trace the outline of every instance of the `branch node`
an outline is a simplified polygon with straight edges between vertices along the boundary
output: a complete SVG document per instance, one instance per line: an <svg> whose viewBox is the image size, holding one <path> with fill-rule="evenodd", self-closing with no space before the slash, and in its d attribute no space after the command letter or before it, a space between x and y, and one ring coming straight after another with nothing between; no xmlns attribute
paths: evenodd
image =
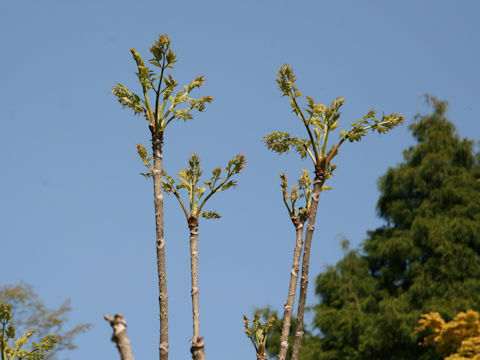
<svg viewBox="0 0 480 360"><path fill-rule="evenodd" d="M158 239L156 244L156 248L160 250L164 248L165 244L165 243L164 239Z"/></svg>
<svg viewBox="0 0 480 360"><path fill-rule="evenodd" d="M164 342L163 342L159 345L159 349L164 351L168 353L169 349L168 351L169 346L168 343Z"/></svg>

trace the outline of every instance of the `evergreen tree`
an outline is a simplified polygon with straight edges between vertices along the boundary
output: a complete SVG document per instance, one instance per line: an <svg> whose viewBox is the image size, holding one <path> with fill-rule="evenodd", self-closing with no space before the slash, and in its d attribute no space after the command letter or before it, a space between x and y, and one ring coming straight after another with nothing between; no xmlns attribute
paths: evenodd
<svg viewBox="0 0 480 360"><path fill-rule="evenodd" d="M278 131L265 136L264 143L268 149L280 154L289 152L294 149L302 159L310 157L314 166L314 180L310 179L309 172L304 169L298 182L299 186L293 186L291 193L287 192L288 184L285 174L280 175L284 203L296 232L294 255L292 263L287 301L284 306L284 315L278 355L278 360L285 360L288 353L291 322L297 282L300 274L300 284L296 324L291 359L299 360L299 352L305 331L303 321L306 305L310 256L310 250L314 231L320 192L332 189L324 184L332 176L337 164L331 164L342 144L347 141L352 142L358 141L370 132L385 133L404 122L404 116L394 113L378 117L375 110L371 110L360 119L350 124L350 129L340 131L340 139L331 144L332 134L338 127L341 114L341 108L345 102L344 98L338 97L328 106L315 102L313 98L302 94L295 85L296 78L291 67L287 63L278 70L277 84L283 96L288 98L293 112L302 123L308 137L291 136L289 133ZM305 206L297 209L296 201L303 197L305 201ZM304 225L307 220L306 233L303 240ZM300 257L302 257L301 274L299 273L300 267ZM303 99L305 107L301 105Z"/></svg>
<svg viewBox="0 0 480 360"><path fill-rule="evenodd" d="M419 346L423 336L413 331L421 314L435 311L449 321L459 312L480 307L480 156L473 151L474 142L459 137L453 124L445 118L447 104L427 95L433 107L432 114L418 116L410 128L418 144L404 151L404 162L388 171L379 181L381 195L377 205L378 213L387 222L384 226L370 232L360 251L349 251L341 261L317 277L316 292L321 299L315 310L314 328L321 331L321 352L310 359L442 359L432 348Z"/></svg>

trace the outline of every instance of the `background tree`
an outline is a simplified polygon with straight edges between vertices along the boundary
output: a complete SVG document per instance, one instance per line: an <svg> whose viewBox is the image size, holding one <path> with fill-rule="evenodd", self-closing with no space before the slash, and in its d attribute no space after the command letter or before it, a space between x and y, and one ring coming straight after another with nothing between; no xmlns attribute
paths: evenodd
<svg viewBox="0 0 480 360"><path fill-rule="evenodd" d="M11 312L11 305L0 302L0 352L1 360L16 360L29 359L33 360L45 358L47 352L53 349L57 340L56 335L48 335L41 339L39 343L32 342L30 350L26 349L22 349L35 333L35 330L29 330L22 336L15 341L16 329L13 322L13 318Z"/></svg>
<svg viewBox="0 0 480 360"><path fill-rule="evenodd" d="M467 360L469 359L476 360L480 359L480 328L479 313L472 310L468 310L465 312L460 312L449 322L445 322L438 312L431 312L427 314L422 314L421 318L419 321L420 325L414 330L418 333L429 333L420 345L429 346L435 345L435 351L447 360Z"/></svg>
<svg viewBox="0 0 480 360"><path fill-rule="evenodd" d="M189 165L186 169L179 171L177 179L179 183L177 185L175 180L164 171L163 173L164 177L163 181L164 189L167 194L172 193L178 201L185 215L190 234L191 283L192 308L193 322L193 333L191 351L193 360L202 360L206 359L203 339L200 335L199 287L198 278L198 255L199 218L202 217L209 219L217 219L221 216L215 211L204 210L204 207L209 199L215 194L236 186L237 182L231 178L240 173L244 168L246 162L244 154L239 154L231 160L225 168L225 174L222 174L222 168L218 167L212 171L212 177L207 181L202 181L201 178L203 172L200 166L200 159L197 154L193 154L188 161ZM147 178L153 176L153 168L150 163L151 159L148 157L146 149L140 143L137 147L139 155L149 172L143 175ZM188 198L188 202L182 200L181 189L186 191ZM201 181L205 186L199 185Z"/></svg>
<svg viewBox="0 0 480 360"><path fill-rule="evenodd" d="M50 334L56 334L56 343L55 347L45 354L45 359L55 360L59 359L61 350L72 350L78 348L74 343L75 336L87 331L93 325L89 324L80 324L68 330L64 330L68 321L68 316L72 309L70 305L70 300L66 300L58 309L49 309L34 291L32 286L25 283L15 285L5 285L0 288L0 302L11 305L11 316L15 319L14 323L18 333L26 333L32 329L36 332L31 335L30 340L39 343L44 338Z"/></svg>
<svg viewBox="0 0 480 360"><path fill-rule="evenodd" d="M320 192L329 188L324 186L326 180L331 177L336 165L331 162L337 154L340 147L347 139L351 142L358 141L371 130L380 133L386 132L403 122L404 118L398 114L383 115L380 119L376 115L375 109L370 110L365 116L351 124L351 129L340 131L340 139L330 146L329 137L334 130L338 127L341 114L340 110L346 99L338 97L328 106L316 102L309 96L304 97L295 85L296 79L292 69L289 65L284 65L278 71L277 83L283 95L288 97L292 109L305 128L307 137L303 138L279 131L265 136L264 141L268 149L278 153L285 153L294 148L302 159L308 157L312 160L315 174L311 196L305 215L309 216L303 251L302 268L296 327L292 355L292 359L297 360L304 331L303 327L308 281L308 274L311 244L313 235ZM284 310L284 325L282 331L278 360L284 360L287 355L289 330L297 278L295 272L297 257L297 250L301 242L298 233L304 229L299 227L300 220L294 222L297 234L288 295ZM292 210L288 209L291 218ZM300 102L305 101L305 106Z"/></svg>
<svg viewBox="0 0 480 360"><path fill-rule="evenodd" d="M343 259L317 277L316 292L321 299L315 310L313 329L322 333L320 338L322 352L314 357L301 356L302 359L441 359L440 355L431 348L417 346L422 337L413 331L421 314L435 311L447 320L452 318L461 310L480 307L480 156L473 151L473 141L459 138L453 124L445 118L447 104L428 95L434 111L427 115L418 115L415 122L409 127L418 143L404 151L404 162L388 170L378 183L381 193L377 206L379 215L386 221L385 225L369 233L360 250L348 251Z"/></svg>
<svg viewBox="0 0 480 360"><path fill-rule="evenodd" d="M146 66L140 54L134 49L130 49L138 69L137 76L142 88L142 96L133 93L120 83L115 86L112 92L123 107L127 107L134 111L135 115L143 115L147 121L152 138L153 156L153 168L152 173L154 189L154 196L156 231L156 246L160 316L160 329L159 356L161 360L167 360L169 344L168 337L168 300L166 268L163 211L162 179L163 143L165 128L175 119L181 119L185 121L193 119L192 110L204 111L206 103L212 102L213 98L209 96L196 99L189 96L192 91L204 84L204 76L199 76L181 90L175 93L175 89L178 85L175 80L167 71L173 68L173 64L177 62L176 57L170 46L170 40L167 35L161 35L150 49L150 53L154 56L148 61L153 65L159 68L159 75L156 74ZM149 93L154 100L150 102Z"/></svg>

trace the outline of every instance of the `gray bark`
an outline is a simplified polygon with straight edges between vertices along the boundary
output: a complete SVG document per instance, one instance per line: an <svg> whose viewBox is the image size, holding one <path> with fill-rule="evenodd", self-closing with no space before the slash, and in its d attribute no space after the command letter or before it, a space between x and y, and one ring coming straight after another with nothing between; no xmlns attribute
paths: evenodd
<svg viewBox="0 0 480 360"><path fill-rule="evenodd" d="M311 246L319 199L320 193L325 180L325 172L323 172L319 175L317 169L314 184L314 188L312 196L312 201L310 207L310 213L305 240L302 263L302 269L299 300L297 314L297 322L291 360L298 360L299 352L304 332L303 330L304 316L308 284L309 280L308 277L310 253Z"/></svg>
<svg viewBox="0 0 480 360"><path fill-rule="evenodd" d="M191 269L191 291L192 303L193 325L193 337L191 340L192 345L191 350L193 360L206 360L205 352L203 340L200 336L200 325L199 302L198 268L198 218L194 216L190 216L188 220L188 224L190 231L190 247Z"/></svg>
<svg viewBox="0 0 480 360"><path fill-rule="evenodd" d="M156 241L157 265L158 276L159 296L160 320L160 332L159 355L160 360L168 360L169 349L168 328L168 303L167 282L165 256L164 223L163 216L162 172L162 164L163 156L162 152L163 140L163 133L156 133L152 130L152 137L154 164L153 176L154 194L155 217L156 227Z"/></svg>
<svg viewBox="0 0 480 360"><path fill-rule="evenodd" d="M299 266L303 243L303 223L296 218L292 218L292 220L296 229L296 241L290 276L290 281L287 301L284 305L284 313L282 331L280 343L280 348L278 358L280 360L285 360L287 355L288 347L288 339L290 331L291 319L295 297L297 282L298 282Z"/></svg>
<svg viewBox="0 0 480 360"><path fill-rule="evenodd" d="M104 316L105 320L109 322L113 330L112 338L111 339L116 345L120 355L121 360L135 360L131 350L130 341L127 336L126 329L126 321L124 317L120 314L116 314L113 318L105 314Z"/></svg>
<svg viewBox="0 0 480 360"><path fill-rule="evenodd" d="M194 360L204 360L206 359L204 346L203 339L204 338L198 337L197 338L193 338L190 340L192 344L191 348L192 358Z"/></svg>

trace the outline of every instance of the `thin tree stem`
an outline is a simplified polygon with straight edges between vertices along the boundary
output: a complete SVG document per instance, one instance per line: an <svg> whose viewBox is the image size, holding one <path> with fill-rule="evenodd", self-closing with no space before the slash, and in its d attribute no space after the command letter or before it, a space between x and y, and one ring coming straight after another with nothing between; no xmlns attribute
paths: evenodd
<svg viewBox="0 0 480 360"><path fill-rule="evenodd" d="M160 120L161 115L159 113L159 99L161 91L161 87L163 79L163 77L165 66L165 58L164 56L162 63L160 78L159 77L158 87L156 91L155 110L155 120L154 118L155 124L154 122L155 126Z"/></svg>
<svg viewBox="0 0 480 360"><path fill-rule="evenodd" d="M193 325L193 336L191 340L192 344L191 351L193 360L205 360L204 342L200 336L200 325L199 302L198 268L198 218L194 216L190 216L188 220L188 224L190 231L190 247L191 269L191 289L192 303Z"/></svg>
<svg viewBox="0 0 480 360"><path fill-rule="evenodd" d="M126 320L121 314L117 314L113 317L104 314L105 320L109 322L113 330L112 338L111 339L116 345L120 355L121 360L135 360L131 350L130 341L127 336L126 329Z"/></svg>
<svg viewBox="0 0 480 360"><path fill-rule="evenodd" d="M303 330L304 317L308 283L309 279L308 278L310 252L317 211L320 192L325 180L325 173L319 175L318 167L316 170L316 176L314 182L314 188L312 196L312 201L310 207L310 213L305 240L302 263L302 272L301 276L299 300L297 314L297 324L295 332L294 342L291 360L298 360L298 357L304 331Z"/></svg>
<svg viewBox="0 0 480 360"><path fill-rule="evenodd" d="M160 320L160 332L159 355L159 360L168 360L169 349L168 330L168 301L165 250L164 230L163 209L162 178L162 164L163 156L162 152L163 140L163 132L152 131L153 154L154 160L153 180L154 188L155 222L156 220L156 241L157 263L158 276L159 294Z"/></svg>
<svg viewBox="0 0 480 360"><path fill-rule="evenodd" d="M202 337L199 337L195 339L191 338L192 345L191 347L192 359L197 360L204 360L206 359L204 345Z"/></svg>
<svg viewBox="0 0 480 360"><path fill-rule="evenodd" d="M290 97L295 105L303 123L306 128L308 134L311 142L312 144L312 148L314 152L315 157L314 164L317 165L317 163L320 159L320 157L317 151L317 149L311 130L307 121L301 109L298 104L294 95L290 93Z"/></svg>
<svg viewBox="0 0 480 360"><path fill-rule="evenodd" d="M5 329L7 322L7 320L4 324L2 321L2 328L1 343L0 342L1 348L1 352L2 360L5 360L6 355L5 354L5 345L6 341L5 336Z"/></svg>
<svg viewBox="0 0 480 360"><path fill-rule="evenodd" d="M257 360L268 360L268 358L265 352L262 353L264 354L258 354L257 352Z"/></svg>
<svg viewBox="0 0 480 360"><path fill-rule="evenodd" d="M278 360L285 360L287 355L288 347L288 339L290 331L291 320L299 272L299 266L303 242L303 222L299 221L297 217L292 217L292 221L296 229L296 242L294 250L294 253L290 275L290 281L287 301L284 305L284 313L282 330Z"/></svg>
<svg viewBox="0 0 480 360"><path fill-rule="evenodd" d="M189 218L190 240L190 248L191 270L191 291L192 303L193 325L193 337L196 338L200 336L200 329L199 306L199 299L198 276L198 219L192 216Z"/></svg>

